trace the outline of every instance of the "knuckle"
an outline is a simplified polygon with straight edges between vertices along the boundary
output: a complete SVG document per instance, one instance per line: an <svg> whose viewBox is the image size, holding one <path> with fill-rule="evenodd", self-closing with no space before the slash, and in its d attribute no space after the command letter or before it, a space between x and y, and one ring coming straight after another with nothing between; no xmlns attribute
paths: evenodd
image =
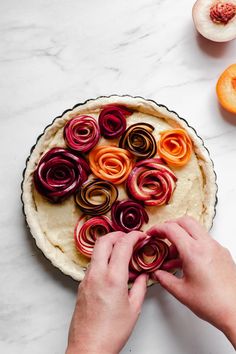
<svg viewBox="0 0 236 354"><path fill-rule="evenodd" d="M129 245L130 241L128 237L126 236L122 236L122 237L118 239L117 244L119 246L124 247L122 246L127 247L125 246Z"/></svg>
<svg viewBox="0 0 236 354"><path fill-rule="evenodd" d="M126 235L124 232L120 231L114 231L109 234L112 235L119 237L122 237Z"/></svg>
<svg viewBox="0 0 236 354"><path fill-rule="evenodd" d="M204 258L204 249L200 244L196 243L190 243L185 249L185 255L187 259L197 260L202 258L203 256Z"/></svg>
<svg viewBox="0 0 236 354"><path fill-rule="evenodd" d="M110 273L109 271L106 278L106 282L108 286L108 287L112 288L116 288L120 286L121 282L121 280L118 274L114 274L114 273L111 269Z"/></svg>
<svg viewBox="0 0 236 354"><path fill-rule="evenodd" d="M96 244L101 244L99 245L104 244L107 242L107 238L104 236L100 236L102 237L98 237L96 241Z"/></svg>
<svg viewBox="0 0 236 354"><path fill-rule="evenodd" d="M136 230L137 231L132 231L127 234L128 237L137 237L137 238L141 237L145 235L144 232Z"/></svg>
<svg viewBox="0 0 236 354"><path fill-rule="evenodd" d="M175 224L171 223L166 223L165 225L166 233L168 234L173 232L177 229L176 228Z"/></svg>
<svg viewBox="0 0 236 354"><path fill-rule="evenodd" d="M185 215L181 217L178 219L178 221L183 222L185 222L191 220L191 217L187 215Z"/></svg>

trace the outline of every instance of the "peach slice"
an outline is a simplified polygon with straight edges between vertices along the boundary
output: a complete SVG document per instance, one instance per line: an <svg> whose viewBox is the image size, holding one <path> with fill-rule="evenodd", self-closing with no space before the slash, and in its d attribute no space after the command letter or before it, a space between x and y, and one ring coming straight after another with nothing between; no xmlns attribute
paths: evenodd
<svg viewBox="0 0 236 354"><path fill-rule="evenodd" d="M229 41L236 38L236 0L197 0L193 7L192 15L195 26L197 30L201 35L210 40L217 42L224 42Z"/></svg>
<svg viewBox="0 0 236 354"><path fill-rule="evenodd" d="M223 108L232 113L236 114L236 64L233 64L227 68L221 75L217 83L216 88L218 99Z"/></svg>

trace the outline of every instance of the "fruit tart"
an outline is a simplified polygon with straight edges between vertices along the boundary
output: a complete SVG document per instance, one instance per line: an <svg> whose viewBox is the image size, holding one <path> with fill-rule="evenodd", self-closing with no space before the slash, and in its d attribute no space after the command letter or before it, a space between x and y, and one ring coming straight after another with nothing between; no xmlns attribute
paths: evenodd
<svg viewBox="0 0 236 354"><path fill-rule="evenodd" d="M198 220L209 230L215 214L217 185L212 162L202 140L190 126L174 112L152 101L137 97L115 95L90 100L76 106L55 119L38 139L27 161L22 187L22 198L26 220L37 245L51 262L63 272L76 280L82 280L91 258L96 240L110 232L118 230L127 233L134 230L145 231L155 224L186 215L190 215ZM152 274L158 268L174 272L180 265L176 248L167 240L147 236L135 245L130 265L130 283L142 272L149 273L149 284L153 283Z"/></svg>

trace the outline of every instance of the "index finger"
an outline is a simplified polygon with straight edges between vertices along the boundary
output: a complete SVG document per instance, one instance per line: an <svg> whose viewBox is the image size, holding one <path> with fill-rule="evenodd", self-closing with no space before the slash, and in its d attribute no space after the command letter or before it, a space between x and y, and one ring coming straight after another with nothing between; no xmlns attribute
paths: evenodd
<svg viewBox="0 0 236 354"><path fill-rule="evenodd" d="M188 248L194 243L194 240L181 226L174 222L169 223L167 222L168 223L159 224L155 225L145 232L151 236L157 236L160 238L165 238L175 245L181 257L182 256L183 256Z"/></svg>
<svg viewBox="0 0 236 354"><path fill-rule="evenodd" d="M114 245L117 240L123 236L123 232L119 231L115 232L113 232L106 234L106 235L99 238L97 240L94 247L92 256L91 261L90 268L97 267L95 268L100 268L100 270L105 269L108 267L109 258L110 258L112 251Z"/></svg>
<svg viewBox="0 0 236 354"><path fill-rule="evenodd" d="M126 234L118 240L117 241L114 246L111 256L109 264L110 272L114 274L115 277L119 276L121 281L125 281L126 285L127 284L129 276L129 263L133 253L133 249L138 240L146 237L146 234L140 231L132 231L127 234Z"/></svg>
<svg viewBox="0 0 236 354"><path fill-rule="evenodd" d="M175 220L176 224L177 223L190 234L193 238L197 240L198 239L208 238L209 237L207 232L205 228L195 219L187 215Z"/></svg>

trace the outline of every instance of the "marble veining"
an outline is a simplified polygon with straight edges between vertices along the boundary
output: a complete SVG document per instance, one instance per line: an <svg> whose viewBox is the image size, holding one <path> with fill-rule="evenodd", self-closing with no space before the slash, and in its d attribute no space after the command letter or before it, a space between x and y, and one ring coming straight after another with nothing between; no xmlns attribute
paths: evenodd
<svg viewBox="0 0 236 354"><path fill-rule="evenodd" d="M214 44L197 35L193 27L191 16L192 1L152 0L88 1L76 0L31 0L13 1L2 0L0 6L0 63L1 89L0 122L1 164L0 184L1 188L0 199L1 255L0 260L0 352L11 354L63 354L66 344L68 327L75 300L77 283L62 274L47 261L35 245L25 225L21 211L20 186L25 160L37 137L54 118L77 103L100 95L121 94L140 95L166 105L188 121L204 140L215 164L219 185L217 214L211 234L230 250L236 259L235 223L236 173L234 166L236 155L236 119L221 109L216 101L215 86L219 74L229 65L235 61L236 43ZM166 354L230 354L235 352L221 333L196 317L158 286L149 289L140 319L133 334L122 353L151 354L157 353Z"/></svg>

